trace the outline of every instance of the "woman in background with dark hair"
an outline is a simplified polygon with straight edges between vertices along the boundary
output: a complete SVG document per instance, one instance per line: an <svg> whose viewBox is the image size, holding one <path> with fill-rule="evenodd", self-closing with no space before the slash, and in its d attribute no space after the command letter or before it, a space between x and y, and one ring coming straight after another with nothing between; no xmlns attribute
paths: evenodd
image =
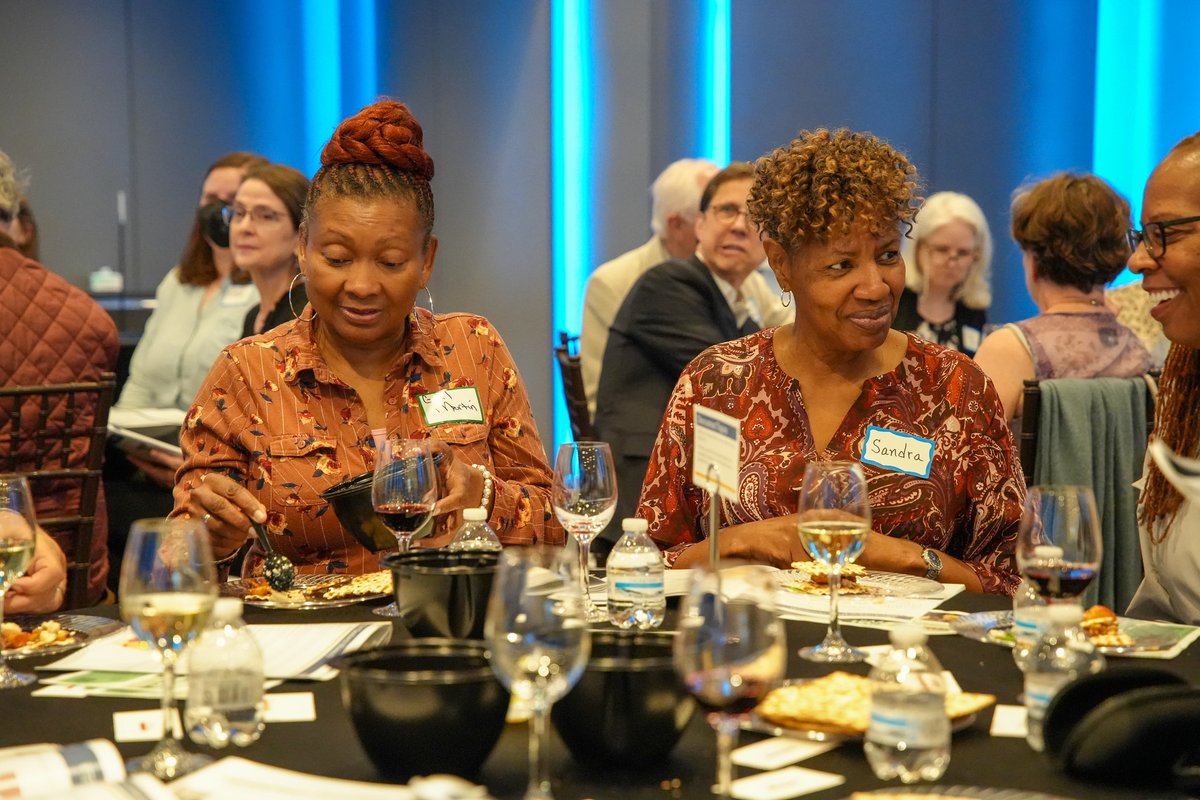
<svg viewBox="0 0 1200 800"><path fill-rule="evenodd" d="M181 438L185 459L175 490L175 514L189 514L206 522L217 559L232 558L249 538L251 518L264 524L274 547L307 573L360 573L377 569L378 559L343 529L320 494L336 483L374 468L379 443L391 438L422 438L443 456L436 533L422 542L432 547L448 543L462 507L483 507L503 543L563 542L550 502L551 475L517 367L499 335L484 317L462 313L437 315L415 304L431 278L438 241L433 234L432 160L423 148L422 128L403 103L382 100L341 123L322 153L322 166L311 182L300 232L299 266L307 282L309 306L296 320L229 346L214 365L187 418ZM252 573L262 562L257 543L244 561L243 574Z"/></svg>
<svg viewBox="0 0 1200 800"><path fill-rule="evenodd" d="M1021 417L1024 381L1060 378L1133 377L1147 373L1152 363L1148 351L1128 328L1120 324L1105 303L1104 287L1123 270L1130 255L1128 236L1130 209L1128 202L1098 176L1062 173L1017 191L1012 204L1012 235L1021 248L1027 290L1041 312L1030 319L1004 326L987 337L975 355L976 362L993 381L1009 420Z"/></svg>
<svg viewBox="0 0 1200 800"><path fill-rule="evenodd" d="M296 250L299 239L298 233L309 183L302 173L282 163L248 169L228 211L230 222L230 245L235 266L251 275L261 300L247 312L242 331L242 338L263 332L295 318L308 302L303 281L298 281L299 269Z"/></svg>

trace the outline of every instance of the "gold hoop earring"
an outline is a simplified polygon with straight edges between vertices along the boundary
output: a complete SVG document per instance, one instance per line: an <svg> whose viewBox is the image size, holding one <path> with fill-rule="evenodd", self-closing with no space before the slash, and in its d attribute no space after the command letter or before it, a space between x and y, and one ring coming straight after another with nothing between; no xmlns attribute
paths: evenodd
<svg viewBox="0 0 1200 800"><path fill-rule="evenodd" d="M414 308L411 313L415 324L423 335L427 336L431 336L433 332L433 325L432 321L427 331L420 323L420 316L417 312L418 307L414 303ZM435 315L433 298L428 286L421 287L427 294L428 301L431 318Z"/></svg>
<svg viewBox="0 0 1200 800"><path fill-rule="evenodd" d="M297 272L294 276L289 285L287 294L289 306L294 318L300 319L302 311L298 314L294 306L293 295L293 291L296 285L297 281L304 278L302 273ZM314 308L312 316L307 321L311 321L317 316Z"/></svg>

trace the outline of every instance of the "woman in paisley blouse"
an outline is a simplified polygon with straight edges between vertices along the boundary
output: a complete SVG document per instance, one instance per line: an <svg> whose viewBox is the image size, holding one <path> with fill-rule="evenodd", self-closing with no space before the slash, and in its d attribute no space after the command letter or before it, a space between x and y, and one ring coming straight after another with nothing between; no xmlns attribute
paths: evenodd
<svg viewBox="0 0 1200 800"><path fill-rule="evenodd" d="M859 460L869 481L873 529L858 561L868 568L933 577L978 591L1011 594L1018 580L1011 556L1023 503L1024 485L1003 410L989 380L967 357L891 328L906 276L899 243L918 206L916 169L890 145L865 133L805 131L792 143L759 160L748 206L782 289L795 295L796 321L707 349L685 369L674 391L651 460L639 510L673 566L686 566L706 558L707 496L691 485L692 406L699 404L741 419L739 501L720 500L720 552L784 567L806 558L796 533L797 492L806 463L813 460Z"/></svg>
<svg viewBox="0 0 1200 800"><path fill-rule="evenodd" d="M422 148L422 128L403 103L382 100L342 122L322 152L322 165L310 185L300 232L299 264L307 282L309 305L297 320L227 347L215 364L186 419L181 440L186 462L177 477L175 513L203 517L211 533L217 559L235 554L247 539L251 518L264 523L275 549L291 558L302 571L359 573L376 569L377 559L343 530L320 494L335 483L373 468L378 444L386 437L428 438L444 456L438 530L424 544L446 544L462 507L485 505L502 542L564 541L548 500L552 479L520 376L506 346L485 318L467 314L436 315L414 304L431 277L438 240L433 235L432 160ZM261 554L252 548L243 573L254 571Z"/></svg>

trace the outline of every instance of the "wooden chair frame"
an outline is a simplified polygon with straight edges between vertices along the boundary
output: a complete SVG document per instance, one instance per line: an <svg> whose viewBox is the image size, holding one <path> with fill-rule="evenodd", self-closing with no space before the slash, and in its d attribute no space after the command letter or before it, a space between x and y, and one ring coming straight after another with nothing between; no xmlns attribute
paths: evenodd
<svg viewBox="0 0 1200 800"><path fill-rule="evenodd" d="M559 344L552 348L559 367L569 420L575 441L594 441L597 437L591 418L586 396L580 359L577 351L579 336L571 336L564 332L559 332Z"/></svg>

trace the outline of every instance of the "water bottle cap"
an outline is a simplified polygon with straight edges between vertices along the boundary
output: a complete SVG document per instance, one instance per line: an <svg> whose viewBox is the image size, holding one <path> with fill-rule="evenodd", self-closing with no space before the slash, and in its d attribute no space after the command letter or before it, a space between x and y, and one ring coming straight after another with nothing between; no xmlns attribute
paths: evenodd
<svg viewBox="0 0 1200 800"><path fill-rule="evenodd" d="M243 600L235 597L223 597L216 600L213 608L212 615L213 621L227 621L241 617L243 613Z"/></svg>
<svg viewBox="0 0 1200 800"><path fill-rule="evenodd" d="M1040 559L1061 559L1063 555L1063 548L1052 545L1037 545L1034 549L1034 557Z"/></svg>
<svg viewBox="0 0 1200 800"><path fill-rule="evenodd" d="M1054 623L1067 626L1077 624L1082 620L1083 614L1082 605L1070 604L1053 604L1048 607L1047 613L1050 620Z"/></svg>
<svg viewBox="0 0 1200 800"><path fill-rule="evenodd" d="M481 507L469 507L463 509L463 520L466 522L477 522L486 521L487 517L487 513L485 509Z"/></svg>
<svg viewBox="0 0 1200 800"><path fill-rule="evenodd" d="M622 520L622 530L625 532L633 532L644 533L648 531L648 522L644 518L638 517L630 517Z"/></svg>
<svg viewBox="0 0 1200 800"><path fill-rule="evenodd" d="M905 649L925 644L928 638L927 633L917 625L906 622L890 631L889 638L893 647Z"/></svg>

